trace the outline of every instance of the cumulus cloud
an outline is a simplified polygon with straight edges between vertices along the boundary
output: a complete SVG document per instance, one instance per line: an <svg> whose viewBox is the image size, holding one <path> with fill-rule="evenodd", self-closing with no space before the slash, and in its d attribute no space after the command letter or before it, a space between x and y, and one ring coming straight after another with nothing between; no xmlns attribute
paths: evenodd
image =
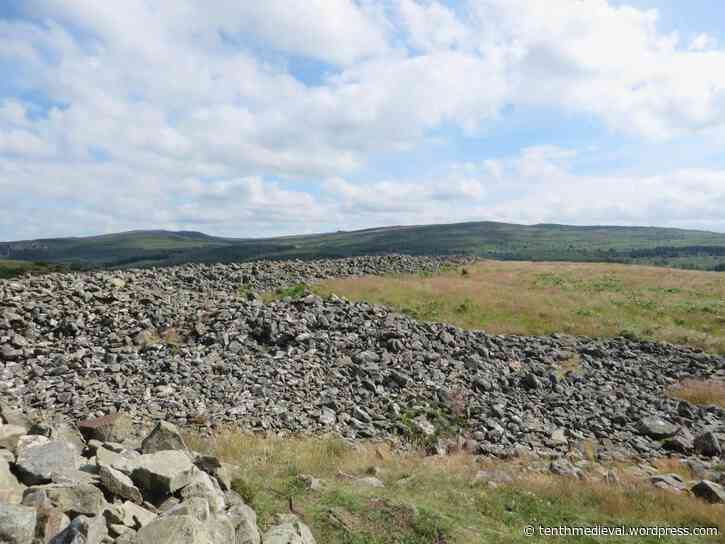
<svg viewBox="0 0 725 544"><path fill-rule="evenodd" d="M336 0L203 3L197 0L129 0L121 4L86 0L26 0L15 18L0 19L0 138L1 240L23 236L77 234L150 226L185 227L202 222L217 233L262 235L390 223L496 218L524 220L687 223L719 224L713 202L722 206L722 171L684 165L674 173L584 177L575 175L571 163L580 150L544 145L526 148L512 158L472 157L440 178L355 181L371 159L412 150L442 127L463 131L464 137L496 137L497 123L505 123L507 107L535 107L602 120L614 133L655 140L725 131L725 51L710 34L697 34L688 42L659 30L656 12L612 5L604 0L466 0L454 6L438 0ZM319 70L312 84L290 67L301 59Z"/></svg>

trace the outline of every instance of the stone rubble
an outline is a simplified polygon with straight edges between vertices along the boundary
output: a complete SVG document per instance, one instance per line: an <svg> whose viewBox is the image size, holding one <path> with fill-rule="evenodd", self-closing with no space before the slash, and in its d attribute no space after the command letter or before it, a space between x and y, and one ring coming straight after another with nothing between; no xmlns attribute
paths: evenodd
<svg viewBox="0 0 725 544"><path fill-rule="evenodd" d="M224 465L215 458L194 453L174 440L168 445L178 449L165 449L147 453L94 439L85 444L79 456L83 472L94 478L92 484L82 482L54 483L52 475L39 484L35 475L20 471L16 462L9 463L11 470L3 474L4 482L13 486L21 492L0 498L0 543L12 544L258 544L299 542L305 544L316 544L311 531L301 520L290 514L281 515L262 540L255 513L238 494L204 468L216 470ZM103 450L120 450L118 455L128 460L127 474L108 465L96 454ZM159 422L147 440L168 433L178 435L179 431L171 423ZM26 444L7 449L11 458L21 447L26 452L43 447L50 442L26 440ZM121 438L126 442L133 439L132 434ZM62 447L72 448L71 443L63 442ZM20 439L36 436L25 434Z"/></svg>
<svg viewBox="0 0 725 544"><path fill-rule="evenodd" d="M182 266L173 268L44 275L0 283L0 399L24 413L49 411L70 416L89 437L107 442L143 421L160 420L206 428L226 424L249 430L318 433L334 432L348 438L422 437L437 452L447 447L435 441L452 431L463 435L471 452L505 457L525 452L557 457L583 441L595 441L606 456L698 455L713 458L720 456L725 435L724 410L717 406L695 406L666 396L667 388L684 379L725 379L725 359L695 349L620 338L601 339L555 335L547 337L502 336L458 329L449 325L420 322L377 305L312 296L262 303L256 293L337 276L435 271L446 265L462 265L466 259L390 256L330 260ZM22 453L17 464L40 482L53 471L53 457L61 454L69 467L71 454L49 444L28 457ZM163 432L144 447L142 452L183 445ZM18 435L17 425L0 430L0 445L12 446Z"/></svg>

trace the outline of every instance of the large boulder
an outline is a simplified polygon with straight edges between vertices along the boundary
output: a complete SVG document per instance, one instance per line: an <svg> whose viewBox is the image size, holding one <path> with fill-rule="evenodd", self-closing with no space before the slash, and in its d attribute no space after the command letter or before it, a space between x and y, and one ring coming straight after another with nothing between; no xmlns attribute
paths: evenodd
<svg viewBox="0 0 725 544"><path fill-rule="evenodd" d="M79 515L98 516L103 512L106 502L102 492L95 485L83 484L76 485L51 484L47 485L29 487L25 492L23 503L28 505L32 504L45 503L45 497L50 504L73 517Z"/></svg>
<svg viewBox="0 0 725 544"><path fill-rule="evenodd" d="M711 503L716 503L725 504L725 488L717 483L707 480L702 480L692 487L691 490L694 495L703 499Z"/></svg>
<svg viewBox="0 0 725 544"><path fill-rule="evenodd" d="M135 540L136 544L219 544L212 540L211 535L203 523L190 516L180 515L159 518L140 529L136 536Z"/></svg>
<svg viewBox="0 0 725 544"><path fill-rule="evenodd" d="M278 515L276 520L277 524L270 528L264 535L262 541L265 544L317 544L309 528L294 515L290 514L285 515Z"/></svg>
<svg viewBox="0 0 725 544"><path fill-rule="evenodd" d="M16 461L16 467L22 481L27 485L41 484L51 481L52 473L61 473L65 471L78 469L80 465L80 457L75 447L63 441L51 441L27 447L18 447L18 455Z"/></svg>
<svg viewBox="0 0 725 544"><path fill-rule="evenodd" d="M654 439L663 439L671 437L677 434L679 426L671 423L658 416L650 416L640 420L638 424L638 429L640 433Z"/></svg>
<svg viewBox="0 0 725 544"><path fill-rule="evenodd" d="M186 445L177 427L171 423L160 421L148 436L142 441L141 449L144 454L154 453L167 450L187 450Z"/></svg>
<svg viewBox="0 0 725 544"><path fill-rule="evenodd" d="M94 440L98 440L102 442L124 442L131 436L132 430L132 421L128 416L122 413L116 413L83 421L78 424L78 429L87 441Z"/></svg>
<svg viewBox="0 0 725 544"><path fill-rule="evenodd" d="M135 467L131 475L133 482L146 492L153 495L169 495L189 484L196 470L188 454L182 451L176 451L168 450L140 456L135 462Z"/></svg>
<svg viewBox="0 0 725 544"><path fill-rule="evenodd" d="M257 525L257 519L256 512L246 504L241 503L233 506L227 511L227 515L232 523L236 534L236 544L260 544L261 540L259 529Z"/></svg>
<svg viewBox="0 0 725 544"><path fill-rule="evenodd" d="M6 504L0 503L0 543L5 544L32 544L35 533L37 519L37 515L35 509L23 506Z"/></svg>

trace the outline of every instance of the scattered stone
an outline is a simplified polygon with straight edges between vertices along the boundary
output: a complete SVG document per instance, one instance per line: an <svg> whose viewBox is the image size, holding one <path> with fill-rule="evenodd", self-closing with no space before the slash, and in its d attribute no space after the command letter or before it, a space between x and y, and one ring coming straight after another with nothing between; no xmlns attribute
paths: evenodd
<svg viewBox="0 0 725 544"><path fill-rule="evenodd" d="M123 499L126 499L134 503L140 504L144 501L140 491L133 483L130 477L119 471L109 466L101 464L99 467L99 475L101 483L105 489L113 495Z"/></svg>

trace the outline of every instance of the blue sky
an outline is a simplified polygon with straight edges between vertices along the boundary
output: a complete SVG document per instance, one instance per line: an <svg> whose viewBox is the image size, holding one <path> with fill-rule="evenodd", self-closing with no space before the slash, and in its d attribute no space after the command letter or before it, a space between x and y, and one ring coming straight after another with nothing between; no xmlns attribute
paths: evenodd
<svg viewBox="0 0 725 544"><path fill-rule="evenodd" d="M220 235L267 236L399 224L488 220L534 223L657 225L725 231L725 7L707 1L643 0L330 0L203 3L197 0L129 0L123 4L85 0L8 0L0 8L0 240L93 234L143 228L192 229Z"/></svg>

